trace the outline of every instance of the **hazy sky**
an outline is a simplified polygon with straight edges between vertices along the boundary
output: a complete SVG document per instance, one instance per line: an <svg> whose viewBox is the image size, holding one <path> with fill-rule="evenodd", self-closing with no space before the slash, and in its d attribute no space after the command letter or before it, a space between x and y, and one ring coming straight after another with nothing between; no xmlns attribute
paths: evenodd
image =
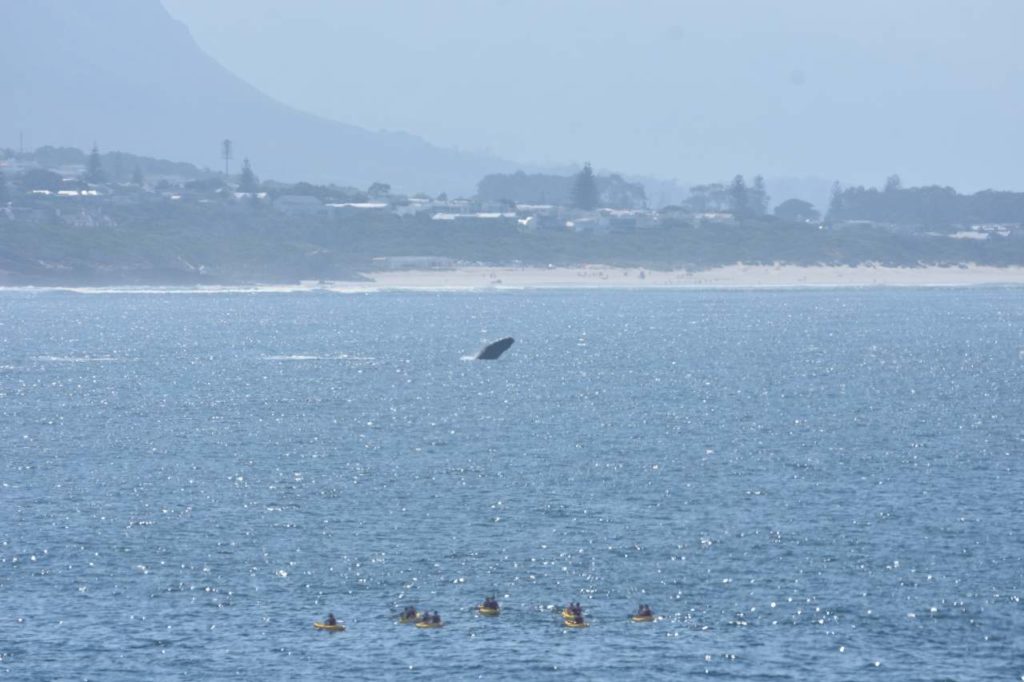
<svg viewBox="0 0 1024 682"><path fill-rule="evenodd" d="M989 186L1024 189L1024 53L1017 45L1024 14L1021 0L741 0L721 1L651 0L163 0L170 13L187 24L200 45L235 73L277 98L308 111L369 128L410 131L442 145L489 152L518 161L557 165L591 160L597 167L691 181L728 178L736 173L834 178L876 184L895 171L911 184L937 182L971 190Z"/></svg>

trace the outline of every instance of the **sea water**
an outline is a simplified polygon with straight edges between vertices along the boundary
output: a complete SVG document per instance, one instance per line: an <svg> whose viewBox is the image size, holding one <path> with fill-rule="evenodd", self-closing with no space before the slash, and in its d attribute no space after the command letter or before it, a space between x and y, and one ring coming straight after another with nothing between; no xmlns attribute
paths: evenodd
<svg viewBox="0 0 1024 682"><path fill-rule="evenodd" d="M0 293L0 672L6 678L119 680L452 677L720 678L762 680L1018 680L1024 676L1024 301L1020 288L895 290L430 293L150 294ZM429 632L395 624L395 613L409 604L441 613L447 627ZM498 362L467 361L483 343L511 334L517 342ZM569 601L581 601L591 628L565 630L557 613ZM492 593L504 606L500 618L476 617L471 608ZM333 635L311 628L331 610L349 629ZM628 622L638 603L649 603L660 617L653 625Z"/></svg>

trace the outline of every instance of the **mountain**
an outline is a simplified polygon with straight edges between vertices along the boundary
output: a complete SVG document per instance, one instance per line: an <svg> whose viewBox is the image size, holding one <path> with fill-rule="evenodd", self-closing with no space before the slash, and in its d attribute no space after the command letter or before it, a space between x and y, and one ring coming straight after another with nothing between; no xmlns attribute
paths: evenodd
<svg viewBox="0 0 1024 682"><path fill-rule="evenodd" d="M158 0L0 0L0 16L5 26L0 53L0 146L17 147L21 132L30 146L49 144L119 150L219 167L221 140L234 141L236 169L247 156L261 177L365 186L380 180L404 191L472 193L478 180L488 173L513 170L513 165L498 159L440 148L412 135L398 132L375 132L301 112L271 98L229 72L199 48L184 25L172 18ZM325 88L345 88L344 72L358 65L339 65L337 81L322 83Z"/></svg>

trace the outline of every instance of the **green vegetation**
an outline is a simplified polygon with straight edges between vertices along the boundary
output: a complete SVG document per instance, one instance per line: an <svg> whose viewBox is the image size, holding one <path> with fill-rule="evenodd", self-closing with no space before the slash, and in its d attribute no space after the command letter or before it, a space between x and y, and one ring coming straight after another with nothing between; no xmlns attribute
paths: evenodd
<svg viewBox="0 0 1024 682"><path fill-rule="evenodd" d="M90 152L48 147L27 155L0 150L0 160L18 169L10 176L0 175L0 284L92 284L253 283L356 278L381 266L374 258L402 256L437 257L465 263L549 265L596 263L631 267L704 269L739 262L755 264L846 265L869 263L898 266L981 264L1024 266L1024 194L990 191L964 197L947 188L904 188L898 177L889 177L883 189L836 188L824 226L810 203L790 198L769 214L764 178L694 186L685 204L656 211L631 209L644 194L616 176L597 177L588 164L576 176L510 175L485 177L480 188L494 194L469 200L397 195L387 183L375 182L367 190L306 183L261 182L246 158L237 177L169 162L121 154L101 154L95 146ZM562 198L531 207L507 198L505 193L536 198L536 192L557 191ZM230 142L224 141L225 162L230 161Z"/></svg>
<svg viewBox="0 0 1024 682"><path fill-rule="evenodd" d="M259 191L259 181L253 170L249 158L244 158L243 165L238 188L240 192L249 193L254 193Z"/></svg>
<svg viewBox="0 0 1024 682"><path fill-rule="evenodd" d="M852 265L869 262L900 266L973 262L995 265L1024 264L1024 238L1003 236L979 241L899 233L880 228L821 229L811 224L769 220L695 227L685 222L669 223L659 228L600 234L559 231L521 232L515 220L435 221L426 216L404 218L387 213L357 211L350 214L290 217L253 203L209 204L164 201L153 205L125 207L109 212L115 224L69 225L55 220L42 223L0 220L0 284L95 284L284 282L305 279L352 279L376 267L372 259L381 256L442 256L464 262L545 266L597 263L634 267L703 269L735 262Z"/></svg>
<svg viewBox="0 0 1024 682"><path fill-rule="evenodd" d="M99 154L99 160L109 182L127 182L131 180L136 169L145 176L157 177L170 176L191 179L206 177L215 174L211 171L199 168L189 163L177 162L114 151ZM24 154L19 154L9 151L5 155L36 163L43 168L51 169L63 167L86 167L89 160L89 155L77 148L45 146ZM5 154L0 151L0 158Z"/></svg>
<svg viewBox="0 0 1024 682"><path fill-rule="evenodd" d="M953 188L936 186L903 188L898 176L890 176L883 189L858 187L843 187L836 182L826 219L832 222L858 220L884 224L936 228L959 225L1003 223L1024 223L1024 193L988 190L969 195L958 194Z"/></svg>
<svg viewBox="0 0 1024 682"><path fill-rule="evenodd" d="M478 185L477 197L483 200L494 202L509 202L518 204L570 206L574 204L574 187L581 175L567 176L544 174L527 174L520 171L512 174L494 174L485 176ZM641 208L647 203L643 185L625 181L621 176L613 174L608 176L594 175L592 169L589 173L597 194L597 205L619 209Z"/></svg>
<svg viewBox="0 0 1024 682"><path fill-rule="evenodd" d="M593 210L598 207L600 199L592 169L589 162L584 164L583 168L576 176L574 180L572 194L572 206L583 211L588 211Z"/></svg>
<svg viewBox="0 0 1024 682"><path fill-rule="evenodd" d="M820 220L820 214L811 203L798 199L790 199L783 202L776 207L774 211L775 217L783 221L798 222L811 222Z"/></svg>
<svg viewBox="0 0 1024 682"><path fill-rule="evenodd" d="M100 184L106 180L106 175L104 171L101 158L97 146L94 145L88 158L86 172L83 178L88 182L94 184Z"/></svg>
<svg viewBox="0 0 1024 682"><path fill-rule="evenodd" d="M685 208L693 213L728 212L742 220L760 218L766 214L769 201L763 177L759 175L755 177L753 187L748 187L743 175L736 175L728 186L721 183L714 183L694 186L690 188L690 195L685 203Z"/></svg>

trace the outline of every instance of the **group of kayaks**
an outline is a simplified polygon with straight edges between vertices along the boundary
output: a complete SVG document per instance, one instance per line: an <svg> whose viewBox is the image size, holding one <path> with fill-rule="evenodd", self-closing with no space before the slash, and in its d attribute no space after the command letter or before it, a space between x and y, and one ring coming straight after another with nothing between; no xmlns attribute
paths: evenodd
<svg viewBox="0 0 1024 682"><path fill-rule="evenodd" d="M442 628L444 624L440 616L436 611L432 613L428 612L418 612L415 607L410 606L403 610L398 619L399 624L412 624L421 629Z"/></svg>
<svg viewBox="0 0 1024 682"><path fill-rule="evenodd" d="M400 613L397 620L398 624L410 624L421 629L432 629L444 627L444 623L437 612L417 611L415 607L409 606ZM564 627L576 629L590 627L583 615L583 607L577 602L573 602L561 609L560 613ZM496 617L500 615L502 609L494 597L488 597L474 609L479 616ZM635 613L629 615L629 619L636 623L653 622L657 619L648 604L641 604ZM337 621L331 613L324 622L313 622L314 629L337 632L345 631L345 626Z"/></svg>

